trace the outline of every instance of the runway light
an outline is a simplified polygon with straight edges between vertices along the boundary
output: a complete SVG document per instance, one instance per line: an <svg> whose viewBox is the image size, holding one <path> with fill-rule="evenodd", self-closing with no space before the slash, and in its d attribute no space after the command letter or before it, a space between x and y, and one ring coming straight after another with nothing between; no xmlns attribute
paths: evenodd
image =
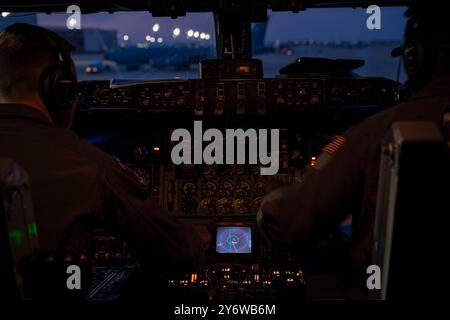
<svg viewBox="0 0 450 320"><path fill-rule="evenodd" d="M162 43L163 42L163 38L162 37L158 37L157 40L158 43Z"/></svg>
<svg viewBox="0 0 450 320"><path fill-rule="evenodd" d="M128 41L129 40L129 36L128 35L124 35L123 38L124 41Z"/></svg>
<svg viewBox="0 0 450 320"><path fill-rule="evenodd" d="M151 36L150 35L146 35L145 39L147 40L145 41L150 41L151 40Z"/></svg>
<svg viewBox="0 0 450 320"><path fill-rule="evenodd" d="M90 67L86 67L85 71L87 72L85 73L90 73L91 72L91 68Z"/></svg>
<svg viewBox="0 0 450 320"><path fill-rule="evenodd" d="M210 35L209 34L205 34L205 40L209 40L210 39Z"/></svg>
<svg viewBox="0 0 450 320"><path fill-rule="evenodd" d="M1 16L4 18L8 17L11 13L9 12L3 12L2 11Z"/></svg>
<svg viewBox="0 0 450 320"><path fill-rule="evenodd" d="M93 67L92 69L93 73L97 73L98 70L97 67Z"/></svg>
<svg viewBox="0 0 450 320"><path fill-rule="evenodd" d="M197 38L199 37L199 32L197 31L196 30L193 34L194 37Z"/></svg>
<svg viewBox="0 0 450 320"><path fill-rule="evenodd" d="M160 25L156 23L156 24L153 25L152 29L154 32L158 32L158 31L160 27Z"/></svg>
<svg viewBox="0 0 450 320"><path fill-rule="evenodd" d="M188 37L192 37L194 35L194 31L191 29L187 31L187 35Z"/></svg>
<svg viewBox="0 0 450 320"><path fill-rule="evenodd" d="M150 40L148 40L152 43L154 43L156 41L155 37L150 37Z"/></svg>
<svg viewBox="0 0 450 320"><path fill-rule="evenodd" d="M206 34L202 32L200 35L200 37L201 39L205 39L206 35Z"/></svg>
<svg viewBox="0 0 450 320"><path fill-rule="evenodd" d="M173 29L173 36L175 36L175 37L179 36L181 31L180 28L177 27Z"/></svg>

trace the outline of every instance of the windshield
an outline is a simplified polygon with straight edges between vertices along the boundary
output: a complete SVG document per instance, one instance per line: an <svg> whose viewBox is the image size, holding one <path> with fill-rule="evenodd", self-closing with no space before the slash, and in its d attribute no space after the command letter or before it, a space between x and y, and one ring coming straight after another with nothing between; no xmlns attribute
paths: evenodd
<svg viewBox="0 0 450 320"><path fill-rule="evenodd" d="M297 14L286 12L270 12L267 28L265 44L274 48L274 52L263 53L256 56L264 62L265 76L275 76L282 67L300 57L313 57L337 59L360 59L365 60L365 65L354 72L360 76L379 76L397 80L398 75L402 81L405 77L402 68L399 73L399 58L392 58L390 54L393 49L399 46L402 42L403 31L406 20L403 14L406 9L402 7L392 8L382 7L380 13L380 29L369 30L365 24L370 14L366 13L366 9L337 8L329 9L309 9Z"/></svg>
<svg viewBox="0 0 450 320"><path fill-rule="evenodd" d="M132 79L198 78L198 62L203 59L215 57L214 37L214 23L212 13L189 13L185 16L174 19L167 17L153 17L149 12L119 12L114 14L102 13L81 15L81 30L68 30L66 26L67 14L38 14L38 24L49 28L59 33L76 46L76 51L74 56L80 80L93 80L117 78Z"/></svg>
<svg viewBox="0 0 450 320"><path fill-rule="evenodd" d="M185 16L174 19L167 17L153 17L149 12L120 12L111 13L82 14L80 21L80 30L71 30L67 28L68 14L62 13L57 14L13 13L0 17L0 29L16 21L22 21L35 24L52 29L64 37L76 47L74 58L80 80L93 80L117 78L128 79L147 79L198 78L198 61L215 57L215 45L214 22L212 13L189 13ZM273 77L279 75L279 70L299 57L309 57L351 59L365 59L365 65L355 70L356 74L363 76L379 76L401 81L406 80L398 59L390 56L391 50L400 45L405 21L403 16L404 8L386 8L382 7L380 29L369 30L366 26L366 21L370 15L363 9L340 8L326 9L311 9L298 13L268 11L268 23L256 23L252 24L253 36L252 43L253 57L263 60L265 77Z"/></svg>

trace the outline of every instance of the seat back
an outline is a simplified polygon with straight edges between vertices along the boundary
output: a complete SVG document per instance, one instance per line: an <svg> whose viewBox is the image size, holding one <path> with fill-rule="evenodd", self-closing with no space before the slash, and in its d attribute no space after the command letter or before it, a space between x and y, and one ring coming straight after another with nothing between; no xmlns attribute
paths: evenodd
<svg viewBox="0 0 450 320"><path fill-rule="evenodd" d="M377 206L375 222L373 255L372 264L381 267L381 290L369 290L369 298L374 299L387 299L416 298L421 296L432 297L439 287L445 288L442 281L446 279L447 264L448 240L446 236L449 228L444 222L449 214L450 185L449 174L449 150L440 127L432 122L395 122L385 139L381 156Z"/></svg>
<svg viewBox="0 0 450 320"><path fill-rule="evenodd" d="M30 186L26 172L11 160L4 158L0 158L0 279L1 287L0 285L1 296L16 299L23 298L24 294L22 288L22 279L17 269L18 263L25 257L29 256L39 249L39 244L37 228L30 193Z"/></svg>

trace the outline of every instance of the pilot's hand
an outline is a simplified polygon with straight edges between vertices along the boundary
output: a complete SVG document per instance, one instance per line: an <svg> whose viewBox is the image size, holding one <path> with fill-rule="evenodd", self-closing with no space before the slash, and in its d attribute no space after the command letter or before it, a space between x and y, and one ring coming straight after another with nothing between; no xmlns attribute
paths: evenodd
<svg viewBox="0 0 450 320"><path fill-rule="evenodd" d="M201 225L194 225L193 227L199 236L201 240L203 249L205 251L208 249L211 243L212 237L210 233L206 227Z"/></svg>

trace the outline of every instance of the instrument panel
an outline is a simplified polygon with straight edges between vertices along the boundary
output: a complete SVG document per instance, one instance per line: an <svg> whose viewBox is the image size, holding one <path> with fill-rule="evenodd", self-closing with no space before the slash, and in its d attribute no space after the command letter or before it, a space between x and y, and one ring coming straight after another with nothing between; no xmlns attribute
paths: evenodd
<svg viewBox="0 0 450 320"><path fill-rule="evenodd" d="M84 81L80 83L78 106L80 110L112 109L125 109L143 112L188 112L197 115L222 115L226 114L249 115L263 115L285 110L297 110L330 106L362 104L383 105L389 105L398 101L397 82L382 78L355 78L351 77L333 78L328 77L306 78L280 78L262 79L182 80L133 82L116 85L109 81Z"/></svg>
<svg viewBox="0 0 450 320"><path fill-rule="evenodd" d="M169 292L175 296L200 296L207 300L235 300L276 298L287 292L291 295L303 296L305 291L304 261L299 253L270 247L259 235L255 218L263 197L274 187L301 181L307 167L314 164L323 146L331 140L334 134L340 134L343 127L330 128L339 122L336 116L349 106L371 106L386 107L398 103L397 83L381 78L322 77L280 78L263 79L207 79L134 82L86 81L80 83L78 98L78 111L90 120L93 131L105 129L99 121L107 114L117 114L110 119L114 133L120 128L121 136L98 144L100 148L117 157L132 170L138 180L169 214L192 223L207 226L213 237L213 243L207 253L205 267L196 273L171 275L167 281ZM203 127L280 128L279 171L275 176L261 176L259 165L242 164L236 165L174 165L169 158L172 143L169 139L171 131L179 127L191 127L193 119L203 118ZM102 250L96 256L103 262L119 257L127 259L127 254L111 238L103 237ZM337 110L327 121L321 111L331 109ZM295 117L287 115L297 111L307 112ZM114 111L125 111L132 116L124 117ZM168 117L158 117L164 113Z"/></svg>

